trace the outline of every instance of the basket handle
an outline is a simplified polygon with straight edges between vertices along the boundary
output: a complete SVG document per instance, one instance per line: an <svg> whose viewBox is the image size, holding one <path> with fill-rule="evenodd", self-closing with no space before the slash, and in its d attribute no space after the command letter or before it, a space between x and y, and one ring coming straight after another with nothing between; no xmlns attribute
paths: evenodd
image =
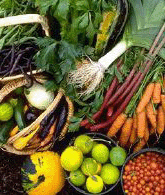
<svg viewBox="0 0 165 195"><path fill-rule="evenodd" d="M47 36L51 35L49 33L49 29L48 22L46 18L38 14L25 14L23 15L11 16L3 18L0 19L0 27L2 27L12 25L22 24L31 23L40 23L42 27L45 32L46 37Z"/></svg>

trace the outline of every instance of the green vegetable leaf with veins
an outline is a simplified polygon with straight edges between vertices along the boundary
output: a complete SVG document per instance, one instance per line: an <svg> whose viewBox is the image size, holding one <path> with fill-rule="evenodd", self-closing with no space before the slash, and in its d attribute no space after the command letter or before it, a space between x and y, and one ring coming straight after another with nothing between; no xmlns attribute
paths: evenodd
<svg viewBox="0 0 165 195"><path fill-rule="evenodd" d="M57 4L59 0L36 0L35 2L35 6L39 8L40 12L42 15L46 15L46 14L49 10L51 6L56 6L56 4Z"/></svg>
<svg viewBox="0 0 165 195"><path fill-rule="evenodd" d="M138 46L143 47L149 50L150 47L163 24L165 20L165 1L163 0L151 0L153 1L145 0L129 0L129 1L131 5L130 17L127 23L125 30L123 39L127 41L128 47L133 46ZM159 53L160 56L165 59L165 51L163 47Z"/></svg>

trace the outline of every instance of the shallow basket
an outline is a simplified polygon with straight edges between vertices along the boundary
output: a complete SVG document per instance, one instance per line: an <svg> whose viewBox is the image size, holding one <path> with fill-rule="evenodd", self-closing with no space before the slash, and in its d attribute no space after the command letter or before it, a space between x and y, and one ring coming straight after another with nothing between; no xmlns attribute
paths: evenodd
<svg viewBox="0 0 165 195"><path fill-rule="evenodd" d="M69 125L70 118L72 117L73 113L73 107L72 103L69 99L64 93L64 90L60 89L59 89L53 101L48 107L45 111L43 111L37 119L28 126L23 129L15 135L11 137L7 140L7 143L0 146L0 148L8 152L13 153L19 155L27 155L35 153L37 151L42 151L50 149L50 147L54 144L52 140L49 144L38 149L37 147L32 149L27 149L17 150L13 145L14 141L21 137L24 137L35 131L35 132L34 136L37 132L36 130L38 126L44 117L48 114L58 106L58 104L63 96L66 96L65 97L67 104L68 102L68 108L67 119L66 119L64 127L61 132L59 138L59 140L63 138L64 137L66 132ZM19 87L26 85L29 82L24 78L20 78L15 80L9 81L1 88L0 93L0 103L1 103L3 99L13 91ZM34 75L35 79L39 82L44 83L46 79L45 76L41 75ZM65 131L64 129L65 127Z"/></svg>
<svg viewBox="0 0 165 195"><path fill-rule="evenodd" d="M23 14L25 15L20 15L7 17L3 18L0 19L0 27L3 27L13 25L24 24L33 23L37 23L41 24L42 28L44 31L46 36L50 36L49 30L49 26L48 23L47 18L44 17L38 14ZM4 82L20 78L24 76L23 74L21 74L17 75L4 77L0 77L0 82ZM34 70L33 69L32 74L35 74L42 71L40 70ZM30 74L29 72L28 74Z"/></svg>

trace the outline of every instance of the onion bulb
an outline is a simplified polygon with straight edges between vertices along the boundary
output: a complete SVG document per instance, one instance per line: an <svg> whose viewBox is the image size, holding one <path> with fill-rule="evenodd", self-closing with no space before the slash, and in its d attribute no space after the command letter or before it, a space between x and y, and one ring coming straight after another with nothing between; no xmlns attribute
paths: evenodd
<svg viewBox="0 0 165 195"><path fill-rule="evenodd" d="M45 87L41 84L34 82L34 83L30 88L26 88L24 89L24 93L29 103L36 108L42 110L46 110L49 105L53 102L54 98L54 93L50 91L47 91Z"/></svg>

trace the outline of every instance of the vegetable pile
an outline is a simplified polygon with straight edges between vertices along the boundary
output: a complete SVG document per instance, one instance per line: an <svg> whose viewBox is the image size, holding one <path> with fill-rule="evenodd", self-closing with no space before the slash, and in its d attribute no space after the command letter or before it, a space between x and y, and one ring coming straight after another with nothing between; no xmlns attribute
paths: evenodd
<svg viewBox="0 0 165 195"><path fill-rule="evenodd" d="M81 121L81 126L84 126L92 131L102 131L106 132L109 137L117 136L121 146L126 147L136 144L134 151L138 151L139 150L146 145L149 140L149 135L155 134L159 139L164 130L164 118L165 114L164 105L164 79L163 75L164 69L164 64L160 61L158 61L145 77L144 81L141 83L140 76L144 76L144 71L135 73L135 71L139 63L139 57L133 68L127 77L124 83L120 84L119 80L116 76L111 83L106 93L100 110L95 113L91 118L91 120L87 119ZM122 60L120 60L117 66L121 68ZM135 94L135 90L139 84L141 84L140 88L139 88ZM100 122L100 118L102 118L102 122Z"/></svg>
<svg viewBox="0 0 165 195"><path fill-rule="evenodd" d="M40 151L59 149L59 153L76 131L89 132L100 132L115 140L119 148L123 148L129 152L135 152L145 147L149 147L159 143L165 134L165 24L165 0L159 0L105 0L51 0L47 1L41 0L1 0L0 5L0 122L0 147L12 153L23 155L28 155ZM62 165L67 171L71 171L69 181L81 188L87 190L92 193L99 193L105 190L103 186L107 183L102 179L111 180L110 176L99 174L100 163L104 165L112 163L114 167L121 166L126 158L119 154L122 163L113 161L116 156L108 157L108 161L102 161L106 156L106 149L101 153L102 157L98 158L99 148L95 153L91 152L98 145L102 143L101 141L92 142L92 147L88 151L90 144L81 148L83 137L73 146L69 146L69 152L73 152L73 155L67 155ZM20 23L30 15L35 14L44 21L48 21L48 30L46 34L42 28L34 20L32 24L16 24L9 21L11 16L20 16ZM125 189L134 193L131 182ZM149 154L146 158L149 162L153 156ZM86 163L94 167L89 171ZM101 182L93 189L96 180ZM39 183L33 181L35 188ZM141 191L147 193L148 187ZM154 158L158 158L157 154L153 154ZM10 24L5 25L7 19ZM96 167L98 172L94 176ZM103 172L109 169L108 165ZM77 179L78 174L82 180ZM69 138L65 140L66 134ZM80 170L80 166L85 167ZM39 177L42 182L43 177Z"/></svg>
<svg viewBox="0 0 165 195"><path fill-rule="evenodd" d="M35 54L37 51L37 46L33 43L28 42L23 44L15 46L9 46L5 48L0 50L0 75L1 79L5 77L10 76L21 74L25 72L29 72L31 70L35 70L36 68L33 58Z"/></svg>
<svg viewBox="0 0 165 195"><path fill-rule="evenodd" d="M147 152L142 154L141 154L131 160L129 160L125 167L123 176L123 186L125 194L144 194L159 195L163 195L165 191L165 182L164 180L165 176L164 172L165 166L165 160L164 155L161 154L156 152Z"/></svg>
<svg viewBox="0 0 165 195"><path fill-rule="evenodd" d="M0 26L0 49L1 49L6 46L10 46L14 44L14 45L21 44L29 40L33 40L34 41L39 35L41 36L42 35L41 28L38 24L26 24L24 25L19 25L3 27ZM0 18L3 18L9 16L13 16L27 14L34 14L38 12L34 9L34 1L27 0L21 1L23 0L2 0L0 3Z"/></svg>

